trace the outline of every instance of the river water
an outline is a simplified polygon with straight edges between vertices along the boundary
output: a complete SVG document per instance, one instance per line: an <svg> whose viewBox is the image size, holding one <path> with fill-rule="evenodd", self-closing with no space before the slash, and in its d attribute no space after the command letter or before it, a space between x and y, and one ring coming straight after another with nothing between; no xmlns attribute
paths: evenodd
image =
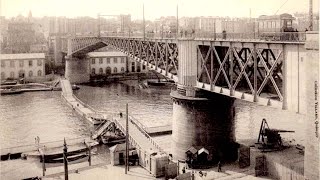
<svg viewBox="0 0 320 180"><path fill-rule="evenodd" d="M32 92L9 96L1 96L0 103L0 136L1 148L30 144L34 143L34 137L39 136L41 142L61 140L64 138L88 137L92 128L85 120L80 119L76 113L69 107L61 97L61 92L53 91L46 91L44 92ZM142 90L119 83L115 83L97 87L89 86L81 86L79 90L75 92L77 97L94 108L101 111L106 111L112 113L125 111L125 104L129 103L129 113L141 122L147 126L161 126L170 123L172 115L172 102L169 94L170 88L162 88ZM260 106L245 101L237 100L235 104L236 108L235 125L235 129L237 141L245 143L256 141L258 134L262 118L266 118L270 127L280 129L293 130L297 132L293 133L289 133L283 136L297 144L304 144L304 126L305 116L300 114L274 109L270 107ZM20 160L8 166L8 162L2 160L0 168L1 172L1 177L11 177L7 175L16 173L15 164L19 164Z"/></svg>

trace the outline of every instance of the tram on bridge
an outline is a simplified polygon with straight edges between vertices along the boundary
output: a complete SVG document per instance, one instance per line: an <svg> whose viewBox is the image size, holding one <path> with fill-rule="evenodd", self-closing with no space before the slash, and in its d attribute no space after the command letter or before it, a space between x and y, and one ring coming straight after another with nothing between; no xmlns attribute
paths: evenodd
<svg viewBox="0 0 320 180"><path fill-rule="evenodd" d="M295 19L291 14L283 13L285 14L277 15L272 15L270 16L262 15L257 19L258 23L258 32L259 36L261 39L270 40L278 40L282 41L285 40L289 40L298 41L299 39L299 35L298 31L293 28L293 20L296 20Z"/></svg>

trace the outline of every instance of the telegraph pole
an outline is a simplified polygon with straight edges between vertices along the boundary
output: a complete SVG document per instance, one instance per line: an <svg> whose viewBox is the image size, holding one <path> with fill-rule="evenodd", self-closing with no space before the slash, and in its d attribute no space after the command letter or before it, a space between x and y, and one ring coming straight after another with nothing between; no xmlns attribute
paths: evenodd
<svg viewBox="0 0 320 180"><path fill-rule="evenodd" d="M129 160L128 162L129 158L129 137L128 139L129 134L129 130L128 117L128 102L126 105L126 153L125 158L126 156L125 161L125 174L127 174L127 172L129 169Z"/></svg>
<svg viewBox="0 0 320 180"><path fill-rule="evenodd" d="M179 32L179 23L178 10L178 5L177 3L176 13L177 19L176 26L177 24L176 31L177 31L176 33L176 37L178 40Z"/></svg>
<svg viewBox="0 0 320 180"><path fill-rule="evenodd" d="M143 40L145 40L145 21L144 8L144 3L143 5Z"/></svg>
<svg viewBox="0 0 320 180"><path fill-rule="evenodd" d="M99 24L101 23L100 20L100 13L98 13L98 36L99 38L101 34L100 33L101 29L100 28L101 25Z"/></svg>
<svg viewBox="0 0 320 180"><path fill-rule="evenodd" d="M313 29L313 0L309 0L309 30L312 31Z"/></svg>

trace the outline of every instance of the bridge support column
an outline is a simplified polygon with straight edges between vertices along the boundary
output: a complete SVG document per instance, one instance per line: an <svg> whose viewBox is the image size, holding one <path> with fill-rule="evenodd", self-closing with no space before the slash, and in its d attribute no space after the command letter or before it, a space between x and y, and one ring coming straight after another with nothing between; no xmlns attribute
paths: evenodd
<svg viewBox="0 0 320 180"><path fill-rule="evenodd" d="M190 147L194 147L198 150L203 147L207 149L209 152L213 162L222 161L234 161L237 157L237 148L235 144L234 121L234 99L223 95L215 94L205 95L206 98L196 97L189 97L181 94L181 90L170 92L173 100L172 142L172 150L173 158L177 160L186 159L186 152Z"/></svg>
<svg viewBox="0 0 320 180"><path fill-rule="evenodd" d="M237 152L234 141L235 141L234 126L234 100L233 98L216 94L204 92L195 88L197 81L197 47L193 40L183 39L179 39L178 43L179 53L179 66L178 75L179 79L177 89L171 92L171 96L173 100L172 136L172 155L175 160L179 160L186 159L186 152L190 147L199 148L205 147L208 150L213 162L220 160L224 161L235 160L237 156Z"/></svg>
<svg viewBox="0 0 320 180"><path fill-rule="evenodd" d="M319 134L319 99L320 101L319 91L320 75L319 71L320 67L319 58L319 46L318 33L314 32L308 32L307 34L305 47L306 49L306 70L305 68L307 82L306 83L306 89L307 99L306 97L307 105L307 118L305 124L306 124L305 147L304 172L305 178L309 180L316 180L320 179L320 157Z"/></svg>
<svg viewBox="0 0 320 180"><path fill-rule="evenodd" d="M82 83L89 82L90 76L90 72L89 59L84 58L82 59L76 58L74 57L70 57L66 59L65 73L65 77L72 83Z"/></svg>

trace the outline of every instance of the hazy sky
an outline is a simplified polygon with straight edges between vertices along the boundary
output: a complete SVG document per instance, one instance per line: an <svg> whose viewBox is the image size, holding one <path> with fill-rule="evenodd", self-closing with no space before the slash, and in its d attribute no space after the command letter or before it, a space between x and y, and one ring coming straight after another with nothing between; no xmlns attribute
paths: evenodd
<svg viewBox="0 0 320 180"><path fill-rule="evenodd" d="M308 12L309 0L1 0L1 15L8 17L16 16L20 14L24 16L28 15L29 10L31 10L34 17L48 16L64 16L68 17L87 16L96 17L99 12L103 14L113 15L124 14L131 14L132 19L142 19L142 4L144 3L146 19L154 19L163 16L176 16L176 5L179 4L179 16L212 16L249 17L251 7L251 16L256 17L260 15L274 15L279 8L278 14L286 12L292 13L297 12ZM313 8L315 12L319 12L319 0L313 0Z"/></svg>

